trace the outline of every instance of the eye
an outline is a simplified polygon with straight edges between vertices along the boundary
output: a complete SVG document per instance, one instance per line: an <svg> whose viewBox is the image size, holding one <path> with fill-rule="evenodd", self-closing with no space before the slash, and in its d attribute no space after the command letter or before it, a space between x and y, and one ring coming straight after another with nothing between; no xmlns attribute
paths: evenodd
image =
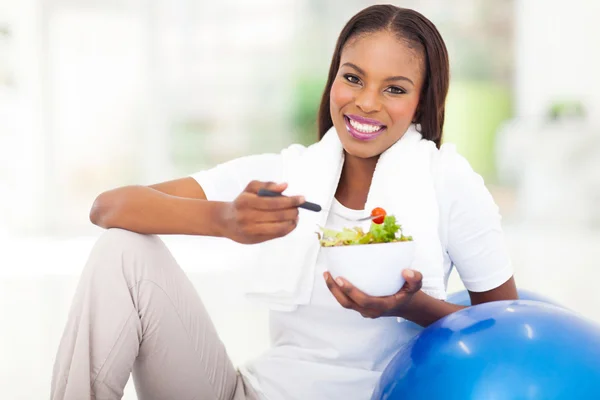
<svg viewBox="0 0 600 400"><path fill-rule="evenodd" d="M405 94L407 93L403 88L395 86L392 86L385 90L392 94L398 95L401 94Z"/></svg>
<svg viewBox="0 0 600 400"><path fill-rule="evenodd" d="M360 83L360 79L356 76L351 74L345 74L344 77L347 81L354 84L358 84Z"/></svg>

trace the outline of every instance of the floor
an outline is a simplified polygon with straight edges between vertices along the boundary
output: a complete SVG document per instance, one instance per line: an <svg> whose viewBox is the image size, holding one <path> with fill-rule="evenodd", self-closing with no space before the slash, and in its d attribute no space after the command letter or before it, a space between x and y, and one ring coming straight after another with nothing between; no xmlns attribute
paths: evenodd
<svg viewBox="0 0 600 400"><path fill-rule="evenodd" d="M4 262L0 267L0 314L2 321L0 332L0 398L4 400L26 400L48 398L52 363L78 277L96 237L72 238L4 239L0 241ZM505 228L507 240L516 270L518 286L539 292L595 321L600 323L600 297L596 288L600 274L600 231L545 229L510 226ZM263 351L267 345L267 314L265 310L246 302L242 294L244 278L236 266L243 265L244 252L234 245L220 239L205 239L175 236L164 239L199 291L235 364L240 364ZM460 290L462 286L457 275L453 274L449 286L450 291ZM137 399L130 381L124 399L131 400ZM199 264L199 253L204 261L203 265Z"/></svg>

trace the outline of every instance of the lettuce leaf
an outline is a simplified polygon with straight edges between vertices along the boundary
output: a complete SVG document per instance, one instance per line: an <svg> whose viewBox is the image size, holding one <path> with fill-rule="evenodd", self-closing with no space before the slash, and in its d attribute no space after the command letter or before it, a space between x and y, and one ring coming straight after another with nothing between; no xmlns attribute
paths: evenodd
<svg viewBox="0 0 600 400"><path fill-rule="evenodd" d="M397 241L412 241L412 236L403 236L401 226L397 222L395 216L389 215L384 218L383 224L371 223L369 231L365 233L360 227L351 228L345 228L341 231L338 231L320 227L321 233L317 233L321 244L324 247L365 244L378 243L387 243ZM400 231L400 236L397 235Z"/></svg>

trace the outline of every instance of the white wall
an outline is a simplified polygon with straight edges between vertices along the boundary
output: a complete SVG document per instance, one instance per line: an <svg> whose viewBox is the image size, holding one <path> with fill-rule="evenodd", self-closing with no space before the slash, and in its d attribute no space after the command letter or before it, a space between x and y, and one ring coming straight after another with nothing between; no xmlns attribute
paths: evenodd
<svg viewBox="0 0 600 400"><path fill-rule="evenodd" d="M551 101L561 99L578 99L584 102L595 125L600 124L600 2L593 0L517 0L515 4L516 28L515 44L516 48L516 67L515 71L516 87L516 104L518 116L541 116Z"/></svg>
<svg viewBox="0 0 600 400"><path fill-rule="evenodd" d="M0 25L9 31L9 36L0 40L0 75L9 76L12 82L11 86L4 86L0 81L0 237L19 221L21 232L28 232L36 229L41 222L44 209L43 199L44 189L45 144L43 127L44 121L43 99L44 79L41 67L44 63L40 39L42 11L38 0L22 0L15 2L8 0L0 0Z"/></svg>

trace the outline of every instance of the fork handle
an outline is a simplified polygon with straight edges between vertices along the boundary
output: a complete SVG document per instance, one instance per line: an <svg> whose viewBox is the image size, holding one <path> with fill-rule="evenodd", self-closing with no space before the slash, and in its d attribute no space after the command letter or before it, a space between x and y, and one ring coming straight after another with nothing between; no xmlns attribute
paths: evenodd
<svg viewBox="0 0 600 400"><path fill-rule="evenodd" d="M307 202L305 202L301 204L297 207L302 208L311 211L318 212L322 210L321 206L315 203ZM258 192L258 196L263 197L283 197L284 195L280 193L261 188Z"/></svg>

